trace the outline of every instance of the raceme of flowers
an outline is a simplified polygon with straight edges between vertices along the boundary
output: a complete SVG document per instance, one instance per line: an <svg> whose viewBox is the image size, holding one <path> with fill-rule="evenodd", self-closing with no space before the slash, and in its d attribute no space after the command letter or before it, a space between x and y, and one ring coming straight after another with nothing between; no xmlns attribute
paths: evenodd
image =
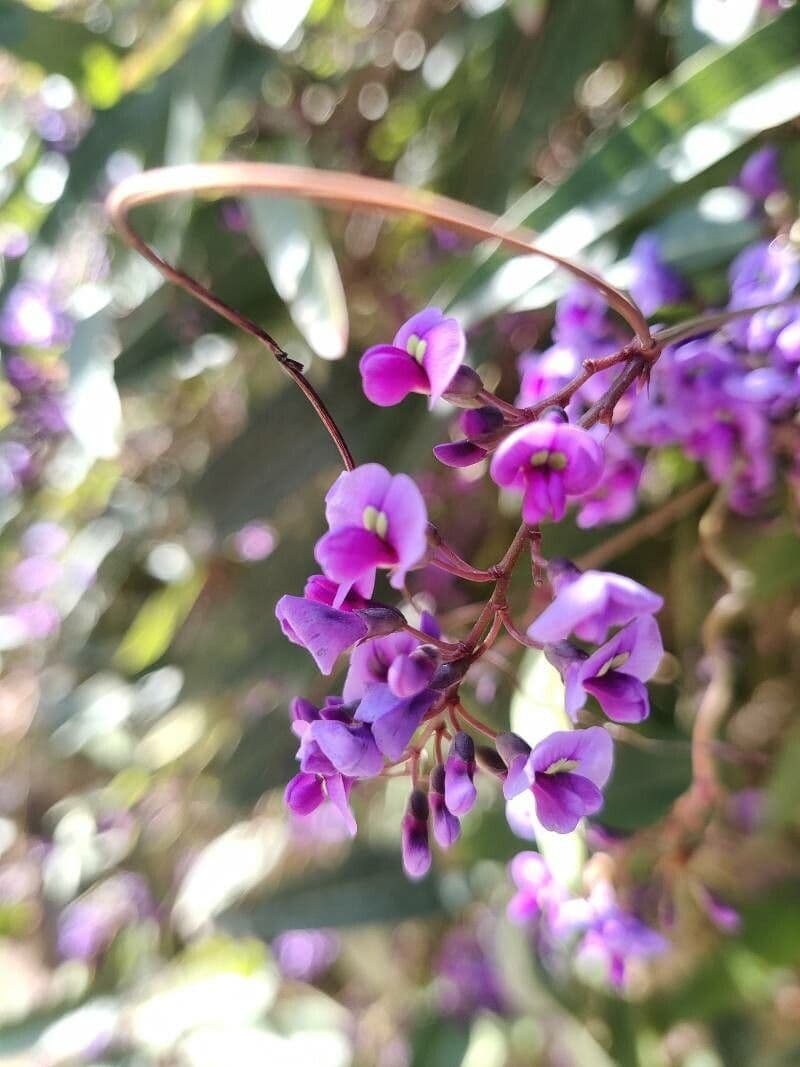
<svg viewBox="0 0 800 1067"><path fill-rule="evenodd" d="M378 406L392 406L416 392L459 409L454 440L435 446L435 456L448 467L483 464L494 484L518 497L522 523L504 558L489 571L471 567L428 520L423 495L412 479L371 462L341 473L326 496L327 530L315 547L320 573L310 576L302 596L283 595L275 610L285 636L309 652L323 675L332 675L343 656L349 660L341 691L318 706L299 696L291 704L292 728L298 739L299 771L286 788L286 803L294 814L307 815L327 802L339 811L351 835L357 830L350 797L362 781L407 774L412 785L401 828L403 865L411 879L425 876L432 864L431 844L450 849L477 798L476 776L496 778L507 800L545 829L566 834L600 811L613 766L613 738L601 721L637 725L649 715L648 683L656 673L664 651L657 619L663 598L624 575L579 569L568 559L540 559L540 524L560 521L574 504L578 524L586 527L623 520L633 512L648 450L677 445L729 491L733 507L745 512L761 507L778 488L780 471L797 480L796 458L781 454L781 428L795 416L800 390L800 308L788 301L800 278L798 251L782 236L747 247L731 265L729 312L787 301L777 308L721 319L647 356L621 335L599 293L583 283L557 304L552 348L520 358L521 388L515 406L495 397L464 362L468 343L458 322L432 306L412 316L388 343L369 348L360 363L364 393ZM504 629L523 646L541 649L563 678L565 710L577 728L556 731L532 746L514 732L498 733L467 709L461 689L472 667ZM662 938L619 907L608 884L578 903L557 892L551 875L536 867L542 894L555 906L535 904L547 940L580 934L582 952L603 958L611 982L621 983L627 958L659 952ZM430 613L412 616L374 597L378 572L386 570L391 588L405 593L408 572L432 565L462 580L490 584L492 592L467 635L448 634ZM631 292L646 314L692 300L689 285L662 261L658 240L644 234L631 250ZM511 572L526 552L551 598L524 633L510 617L506 594ZM771 153L750 160L738 181L756 204L779 183Z"/></svg>

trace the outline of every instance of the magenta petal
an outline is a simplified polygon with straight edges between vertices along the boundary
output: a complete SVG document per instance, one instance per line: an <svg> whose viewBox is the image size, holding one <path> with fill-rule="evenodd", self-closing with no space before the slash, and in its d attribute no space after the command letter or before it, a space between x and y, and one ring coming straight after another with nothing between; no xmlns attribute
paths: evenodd
<svg viewBox="0 0 800 1067"><path fill-rule="evenodd" d="M357 615L341 611L323 604L298 597L284 596L277 602L276 615L286 636L294 643L306 648L310 652L322 674L329 676L339 655L367 635L367 626Z"/></svg>
<svg viewBox="0 0 800 1067"><path fill-rule="evenodd" d="M464 332L456 319L447 317L424 334L426 347L422 362L429 382L431 403L440 398L450 385L465 355L466 343Z"/></svg>
<svg viewBox="0 0 800 1067"><path fill-rule="evenodd" d="M395 562L403 578L406 571L421 560L427 549L427 511L421 492L413 480L406 475L400 474L393 477L382 503L382 509L388 520L387 540L396 554Z"/></svg>
<svg viewBox="0 0 800 1067"><path fill-rule="evenodd" d="M441 309L434 307L428 307L415 314L401 326L395 336L393 343L395 347L407 352L408 342L412 336L423 339L428 332L443 321L445 317Z"/></svg>
<svg viewBox="0 0 800 1067"><path fill-rule="evenodd" d="M392 476L381 464L369 463L358 466L354 470L341 473L331 487L326 496L326 519L332 531L343 526L361 526L365 508L371 504L379 509L392 481Z"/></svg>
<svg viewBox="0 0 800 1067"><path fill-rule="evenodd" d="M599 482L603 471L603 453L601 447L585 430L571 426L563 426L555 447L562 449L569 459L563 474L565 491L570 495L580 495L592 488Z"/></svg>
<svg viewBox="0 0 800 1067"><path fill-rule="evenodd" d="M370 401L378 406L386 407L398 404L411 392L424 393L428 392L428 377L418 362L408 353L400 349L385 345L380 345L369 349L362 358L359 365L364 393Z"/></svg>
<svg viewBox="0 0 800 1067"><path fill-rule="evenodd" d="M433 447L433 452L437 459L445 465L454 468L463 468L471 466L483 460L488 454L486 450L466 439L462 441L441 443Z"/></svg>
<svg viewBox="0 0 800 1067"><path fill-rule="evenodd" d="M396 561L393 551L376 533L359 526L349 526L333 530L318 541L315 550L315 557L327 575L342 584L333 605L338 606L356 582L365 577L373 576L377 567L391 565Z"/></svg>

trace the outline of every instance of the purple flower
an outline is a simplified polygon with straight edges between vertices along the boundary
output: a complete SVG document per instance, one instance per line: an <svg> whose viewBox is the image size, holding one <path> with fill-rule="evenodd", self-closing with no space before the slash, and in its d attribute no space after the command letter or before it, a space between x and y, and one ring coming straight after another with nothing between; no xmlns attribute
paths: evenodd
<svg viewBox="0 0 800 1067"><path fill-rule="evenodd" d="M737 183L749 196L758 201L765 201L772 193L782 190L783 184L779 169L779 158L778 153L774 146L767 145L752 153L745 162L738 176Z"/></svg>
<svg viewBox="0 0 800 1067"><path fill-rule="evenodd" d="M687 289L681 277L671 268L667 266L661 255L660 242L654 235L645 233L638 238L631 249L630 260L633 271L633 277L629 285L629 291L646 315L651 315L664 306L677 304L686 297Z"/></svg>
<svg viewBox="0 0 800 1067"><path fill-rule="evenodd" d="M471 1021L480 1011L489 1011L500 1014L507 1010L506 998L503 993L500 977L479 936L471 930L456 928L447 934L436 962L436 969L441 980L440 1003L444 1014Z"/></svg>
<svg viewBox="0 0 800 1067"><path fill-rule="evenodd" d="M663 655L663 647L658 625L652 616L646 615L635 619L587 658L575 658L564 671L566 711L574 719L590 695L594 696L607 716L614 721L627 723L643 721L649 713L649 696L644 682L650 679L657 669Z"/></svg>
<svg viewBox="0 0 800 1067"><path fill-rule="evenodd" d="M362 596L371 597L378 567L393 569L392 586L402 589L407 571L424 557L427 545L427 514L421 492L407 475L393 476L379 464L367 464L339 476L326 496L326 516L331 530L317 542L315 555L327 576L340 584L333 606L338 608L353 587Z"/></svg>
<svg viewBox="0 0 800 1067"><path fill-rule="evenodd" d="M388 685L376 684L369 688L358 706L355 717L360 722L371 724L374 741L381 753L391 760L399 760L425 715L440 695L435 690L427 689L411 697L403 698L396 696Z"/></svg>
<svg viewBox="0 0 800 1067"><path fill-rule="evenodd" d="M458 732L454 738L445 765L445 801L448 809L456 816L463 816L471 810L477 797L477 791L473 781L476 768L474 742L468 733Z"/></svg>
<svg viewBox="0 0 800 1067"><path fill-rule="evenodd" d="M154 906L147 884L141 876L128 872L120 871L93 887L66 907L59 918L57 939L59 953L63 958L93 961L103 954L122 928L154 915Z"/></svg>
<svg viewBox="0 0 800 1067"><path fill-rule="evenodd" d="M613 889L608 883L600 882L595 886L588 900L569 902L560 909L559 928L561 933L582 933L577 952L577 959L586 963L599 963L603 968L610 983L617 989L623 988L629 962L634 959L647 959L666 951L668 944L664 937L619 905Z"/></svg>
<svg viewBox="0 0 800 1067"><path fill-rule="evenodd" d="M509 773L506 796L512 798L528 790L532 792L538 819L544 828L566 834L574 830L581 818L595 813L602 807L603 799L601 789L610 776L613 759L613 746L610 736L601 726L578 731L557 731L536 745L523 768L513 776Z"/></svg>
<svg viewBox="0 0 800 1067"><path fill-rule="evenodd" d="M430 307L416 314L399 329L391 345L377 345L367 350L359 363L365 395L377 406L393 406L413 392L429 395L431 405L446 392L463 361L466 344L464 333L457 320L444 316L440 309Z"/></svg>
<svg viewBox="0 0 800 1067"><path fill-rule="evenodd" d="M274 550L276 543L275 531L267 524L259 521L254 521L247 524L235 533L233 540L233 546L240 559L245 562L256 562L267 558Z"/></svg>
<svg viewBox="0 0 800 1067"><path fill-rule="evenodd" d="M408 653L400 653L392 662L386 675L390 689L397 697L413 697L427 688L439 664L439 654L432 645L422 645Z"/></svg>
<svg viewBox="0 0 800 1067"><path fill-rule="evenodd" d="M428 837L429 805L426 794L418 789L414 789L410 796L408 806L402 822L401 837L402 854L404 868L409 878L416 880L423 878L429 871L431 864L431 855Z"/></svg>
<svg viewBox="0 0 800 1067"><path fill-rule="evenodd" d="M537 404L565 385L575 376L580 367L580 356L571 348L562 344L557 344L541 353L526 353L519 357L518 364L521 374L520 390L516 403L518 407L523 408Z"/></svg>
<svg viewBox="0 0 800 1067"><path fill-rule="evenodd" d="M555 879L544 858L537 852L526 851L517 854L511 862L509 869L512 880L517 889L508 906L508 915L510 920L519 926L554 916L556 910L567 898L566 888Z"/></svg>
<svg viewBox="0 0 800 1067"><path fill-rule="evenodd" d="M307 757L301 758L301 770L311 770L317 763L316 748L327 759L335 770L349 778L371 778L379 774L383 767L383 759L369 726L361 722L357 723L321 719L311 723L301 743L301 750L308 739L310 751Z"/></svg>
<svg viewBox="0 0 800 1067"><path fill-rule="evenodd" d="M759 242L746 248L735 260L730 269L731 297L729 306L734 310L783 299L791 294L800 279L800 261L796 252L789 243L776 240L771 242Z"/></svg>
<svg viewBox="0 0 800 1067"><path fill-rule="evenodd" d="M277 936L272 943L272 948L281 973L287 977L304 982L311 982L325 972L335 960L339 952L340 946L339 940L333 932L321 929L287 930Z"/></svg>
<svg viewBox="0 0 800 1067"><path fill-rule="evenodd" d="M72 327L69 319L55 308L51 293L45 286L34 282L21 282L12 289L0 314L0 340L10 345L49 348L69 341Z"/></svg>
<svg viewBox="0 0 800 1067"><path fill-rule="evenodd" d="M644 464L630 449L617 433L608 435L603 444L605 463L602 477L596 488L582 498L576 520L577 525L584 530L605 524L622 522L635 512L638 501L638 492Z"/></svg>
<svg viewBox="0 0 800 1067"><path fill-rule="evenodd" d="M431 772L428 796L432 819L434 838L441 848L448 849L454 844L460 835L461 829L459 818L449 810L445 797L445 769L443 765L437 763Z"/></svg>
<svg viewBox="0 0 800 1067"><path fill-rule="evenodd" d="M22 395L36 394L47 390L50 384L50 380L39 365L19 356L10 356L5 359L3 367L7 381Z"/></svg>
<svg viewBox="0 0 800 1067"><path fill-rule="evenodd" d="M556 522L565 514L567 496L579 496L595 487L601 478L603 467L602 451L596 441L583 429L558 421L544 420L521 427L503 441L492 459L491 476L497 484L523 493L522 515L526 523L535 524L549 516Z"/></svg>
<svg viewBox="0 0 800 1067"><path fill-rule="evenodd" d="M293 643L305 648L310 652L322 674L330 675L340 654L365 638L368 632L367 624L355 613L341 610L304 598L285 595L277 602L276 615L286 637Z"/></svg>
<svg viewBox="0 0 800 1067"><path fill-rule="evenodd" d="M537 643L550 643L563 640L573 633L582 640L594 644L604 641L611 628L624 625L641 616L657 613L663 607L663 598L628 577L608 572L589 570L582 573L567 560L552 560L548 568L556 593L554 600L534 621L528 629L528 636Z"/></svg>
<svg viewBox="0 0 800 1067"><path fill-rule="evenodd" d="M389 684L389 675L396 660L407 658L421 646L417 638L402 630L358 645L353 651L343 689L343 696L346 702L354 702L362 698L369 688L376 684ZM406 694L397 692L393 687L395 695L401 696ZM398 673L403 669L399 665Z"/></svg>

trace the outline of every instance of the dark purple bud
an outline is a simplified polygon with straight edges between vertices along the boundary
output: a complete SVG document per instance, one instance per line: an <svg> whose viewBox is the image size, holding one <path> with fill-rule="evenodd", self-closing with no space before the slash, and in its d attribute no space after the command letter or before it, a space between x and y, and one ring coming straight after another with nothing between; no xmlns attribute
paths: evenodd
<svg viewBox="0 0 800 1067"><path fill-rule="evenodd" d="M502 758L495 749L488 746L481 745L476 748L476 764L483 770L499 778L503 778L507 771L506 765Z"/></svg>
<svg viewBox="0 0 800 1067"><path fill-rule="evenodd" d="M444 663L439 666L433 676L430 683L431 688L442 690L447 689L463 679L471 664L471 660L468 655L459 659Z"/></svg>
<svg viewBox="0 0 800 1067"><path fill-rule="evenodd" d="M479 375L471 368L463 364L458 369L443 395L444 399L457 406L469 406L469 402L473 402L483 388L483 383Z"/></svg>
<svg viewBox="0 0 800 1067"><path fill-rule="evenodd" d="M459 418L459 424L466 437L473 439L477 439L485 435L494 433L504 425L504 418L499 409L491 406L482 407L465 411Z"/></svg>
<svg viewBox="0 0 800 1067"><path fill-rule="evenodd" d="M461 828L459 819L447 807L444 794L445 786L445 769L441 764L437 764L431 773L428 797L431 811L434 838L441 848L447 849L453 845L460 835Z"/></svg>
<svg viewBox="0 0 800 1067"><path fill-rule="evenodd" d="M406 620L400 611L390 606L371 602L367 607L357 609L353 612L367 625L367 638L381 637L395 632L404 626Z"/></svg>
<svg viewBox="0 0 800 1067"><path fill-rule="evenodd" d="M497 751L508 768L517 759L522 756L527 760L531 752L531 746L526 743L519 735L511 732L499 734L495 741Z"/></svg>
<svg viewBox="0 0 800 1067"><path fill-rule="evenodd" d="M439 654L433 646L423 645L408 654L403 654L396 656L389 668L387 679L390 688L396 696L405 698L415 696L427 687L439 663Z"/></svg>
<svg viewBox="0 0 800 1067"><path fill-rule="evenodd" d="M445 766L445 799L448 809L458 816L463 816L472 808L477 797L477 791L473 780L476 767L474 742L469 734L460 731L455 737L451 746Z"/></svg>
<svg viewBox="0 0 800 1067"><path fill-rule="evenodd" d="M426 875L431 865L431 855L428 838L429 803L426 795L421 789L414 789L410 795L408 807L403 818L401 832L403 865L408 877L414 880L420 879Z"/></svg>
<svg viewBox="0 0 800 1067"><path fill-rule="evenodd" d="M321 805L325 798L322 781L320 777L314 774L300 772L292 778L286 787L284 797L286 805L295 815L309 815Z"/></svg>
<svg viewBox="0 0 800 1067"><path fill-rule="evenodd" d="M488 453L482 448L468 440L444 443L435 446L433 450L435 457L446 466L457 468L463 468L471 466L483 460Z"/></svg>
<svg viewBox="0 0 800 1067"><path fill-rule="evenodd" d="M543 420L564 423L569 423L569 417L565 409L558 406L554 405L549 407L541 414L540 419Z"/></svg>

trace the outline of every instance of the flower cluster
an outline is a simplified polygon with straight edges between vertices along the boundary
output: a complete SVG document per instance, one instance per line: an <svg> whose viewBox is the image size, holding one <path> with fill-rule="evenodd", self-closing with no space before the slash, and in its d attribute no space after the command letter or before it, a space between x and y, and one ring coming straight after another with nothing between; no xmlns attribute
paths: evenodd
<svg viewBox="0 0 800 1067"><path fill-rule="evenodd" d="M800 280L800 259L789 241L781 237L746 248L731 267L731 294L724 312L677 331L654 331L648 344L627 339L596 290L581 282L557 304L550 349L521 357L521 387L515 405L498 398L465 363L468 342L458 322L434 307L415 314L388 343L369 348L359 363L364 392L379 407L399 404L415 393L458 410L452 440L436 445L434 455L446 468L474 468L519 502L522 523L501 561L486 570L473 567L429 521L422 492L412 479L371 463L341 473L326 497L327 529L313 553L322 572L309 578L303 596L285 595L277 604L276 614L286 638L309 651L323 675L332 675L343 655L350 657L340 692L318 705L298 696L291 704L292 728L299 740L299 771L286 788L286 804L296 816L308 815L326 803L338 811L351 835L357 831L350 797L359 783L384 777L409 777L410 792L400 828L403 863L409 878L423 878L432 866L431 843L447 850L457 842L483 777L501 787L511 828L528 839L543 830L567 835L601 811L614 762L613 724L639 724L650 713L649 687L665 654L657 618L663 597L628 577L541 556L541 525L561 522L573 505L579 527L622 521L633 513L650 451L676 445L702 464L740 512L762 505L776 487L785 430L796 416L800 391L800 310L788 300ZM623 985L629 961L658 955L665 939L620 904L608 876L595 881L587 897L570 895L537 854L524 853L511 868L518 890L510 908L513 918L533 924L542 956L556 958L569 945L580 963L598 965L613 986ZM503 632L520 645L539 650L562 676L565 714L572 724L529 743L520 733L493 729L471 710L465 688L479 683L479 662ZM423 569L491 588L467 634L454 635L428 611L419 611L407 586L409 571ZM691 288L663 259L658 241L646 233L634 245L629 260L631 293L648 317L693 299ZM531 557L536 615L526 628L513 623L508 598L511 575L524 553ZM781 187L772 154L750 160L739 180L754 206ZM703 887L700 906L720 929L734 928L738 915ZM375 597L380 570L406 599L397 607ZM434 577L424 587L436 603Z"/></svg>
<svg viewBox="0 0 800 1067"><path fill-rule="evenodd" d="M586 428L570 422L563 408L545 408L534 421L492 405L477 376L462 367L467 342L458 324L433 308L416 315L398 331L393 343L368 350L360 365L366 394L379 404L397 403L414 391L464 407L461 421L470 446L491 457L490 475L498 485L521 494L523 524L505 559L491 572L478 572L459 557L428 521L423 495L411 479L372 463L341 473L326 497L327 532L318 541L314 554L322 571L308 580L303 596L285 595L275 609L285 637L309 651L323 675L332 674L341 655L350 653L341 695L329 696L320 707L300 697L291 704L292 728L299 740L299 771L286 788L286 803L296 815L310 814L327 801L340 812L350 833L357 831L349 800L356 783L389 773L409 773L412 788L401 830L404 867L411 878L424 877L431 865L430 839L446 850L460 837L462 819L476 803L478 769L499 780L509 802L525 797L540 825L564 834L600 810L613 762L612 736L601 726L552 733L533 748L514 733L497 734L466 710L460 688L473 664L493 642L507 617L504 592L512 569L526 547L533 548L541 521L563 519L569 499L582 497L601 481L604 465L603 449ZM581 573L568 561L553 561L549 569L553 600L521 640L544 651L564 674L567 712L574 719L591 698L613 721L640 722L649 711L645 684L658 666L663 647L654 617L662 598L627 578L600 572ZM374 599L378 571L386 570L392 588L405 591L408 572L424 565L437 566L466 579L495 580L495 592L471 633L462 641L444 638L436 619L424 611L413 626L402 610Z"/></svg>
<svg viewBox="0 0 800 1067"><path fill-rule="evenodd" d="M631 963L657 956L665 951L668 943L665 938L621 905L612 886L605 879L598 879L587 896L574 895L555 876L539 852L521 852L511 862L510 874L516 890L507 912L512 921L532 930L540 957L552 966L565 955L571 955L577 967L585 973L596 974L618 989L623 988Z"/></svg>

